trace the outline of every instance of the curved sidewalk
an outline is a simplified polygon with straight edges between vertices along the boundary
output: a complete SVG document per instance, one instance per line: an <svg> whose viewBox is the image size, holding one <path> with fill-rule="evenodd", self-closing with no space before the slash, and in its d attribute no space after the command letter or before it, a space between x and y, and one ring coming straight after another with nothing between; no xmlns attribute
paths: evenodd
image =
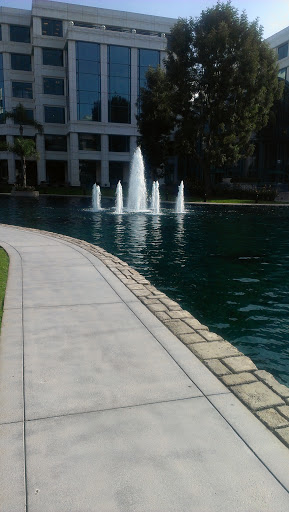
<svg viewBox="0 0 289 512"><path fill-rule="evenodd" d="M289 451L138 299L94 254L66 240L39 232L0 225L0 244L9 252L10 264L0 347L0 512L267 512L289 510Z"/></svg>

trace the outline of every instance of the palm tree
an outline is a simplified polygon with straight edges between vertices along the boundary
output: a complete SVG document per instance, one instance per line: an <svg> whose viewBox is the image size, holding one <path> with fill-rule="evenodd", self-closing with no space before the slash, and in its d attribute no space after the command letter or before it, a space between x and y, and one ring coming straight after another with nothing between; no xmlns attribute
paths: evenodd
<svg viewBox="0 0 289 512"><path fill-rule="evenodd" d="M21 163L23 182L23 188L26 188L26 161L28 158L39 159L39 154L36 149L36 146L34 141L30 139L25 139L22 137L15 140L14 144L4 143L0 144L0 151L8 151L13 153L20 157Z"/></svg>
<svg viewBox="0 0 289 512"><path fill-rule="evenodd" d="M39 134L43 134L43 125L38 122L28 117L27 112L23 105L20 102L15 108L13 111L8 112L4 112L3 116L4 120L9 119L13 119L15 123L19 124L19 131L21 138L23 135L23 125L27 125L32 126L37 130Z"/></svg>

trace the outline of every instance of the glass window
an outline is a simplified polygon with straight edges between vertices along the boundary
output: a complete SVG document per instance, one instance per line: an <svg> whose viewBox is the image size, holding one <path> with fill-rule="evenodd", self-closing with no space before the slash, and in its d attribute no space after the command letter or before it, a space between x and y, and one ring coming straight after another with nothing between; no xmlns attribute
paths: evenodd
<svg viewBox="0 0 289 512"><path fill-rule="evenodd" d="M3 64L3 56L0 52L0 123L2 123L4 122L3 115L5 106L4 97L4 83Z"/></svg>
<svg viewBox="0 0 289 512"><path fill-rule="evenodd" d="M2 40L2 27L0 24L0 40Z"/></svg>
<svg viewBox="0 0 289 512"><path fill-rule="evenodd" d="M78 114L78 119L81 120L101 121L101 98L100 61L100 48L98 43L76 42L76 54L77 60L76 64L77 72L77 92Z"/></svg>
<svg viewBox="0 0 289 512"><path fill-rule="evenodd" d="M10 41L29 43L30 43L30 27L26 26L16 25L10 25Z"/></svg>
<svg viewBox="0 0 289 512"><path fill-rule="evenodd" d="M138 95L139 97L141 87L146 87L146 74L149 68L149 67L156 68L160 65L160 52L157 50L139 49L138 56Z"/></svg>
<svg viewBox="0 0 289 512"><path fill-rule="evenodd" d="M6 160L0 160L0 182L3 183L7 183L8 181L8 161Z"/></svg>
<svg viewBox="0 0 289 512"><path fill-rule="evenodd" d="M33 121L34 119L34 113L33 109L25 109L25 113L28 120ZM14 124L19 124L18 122L14 121ZM23 122L24 125L27 123ZM12 110L15 111L15 109Z"/></svg>
<svg viewBox="0 0 289 512"><path fill-rule="evenodd" d="M283 68L279 70L278 75L279 78L286 80L287 74L287 68Z"/></svg>
<svg viewBox="0 0 289 512"><path fill-rule="evenodd" d="M100 76L96 74L95 75L89 74L78 74L78 91L88 91L96 93L100 93Z"/></svg>
<svg viewBox="0 0 289 512"><path fill-rule="evenodd" d="M139 66L148 68L150 66L155 68L159 66L160 64L160 53L158 50L140 49L139 52Z"/></svg>
<svg viewBox="0 0 289 512"><path fill-rule="evenodd" d="M278 60L280 60L287 57L288 55L288 41L287 43L283 45L278 48Z"/></svg>
<svg viewBox="0 0 289 512"><path fill-rule="evenodd" d="M32 83L30 82L12 82L12 95L13 97L24 98L33 98Z"/></svg>
<svg viewBox="0 0 289 512"><path fill-rule="evenodd" d="M80 120L93 121L99 121L100 119L100 102L96 102L92 104L79 103L78 106L78 119Z"/></svg>
<svg viewBox="0 0 289 512"><path fill-rule="evenodd" d="M108 48L108 85L109 89L108 108L108 118L109 122L124 123L130 123L130 102L131 86L130 81L131 77L130 58L130 48L111 45Z"/></svg>
<svg viewBox="0 0 289 512"><path fill-rule="evenodd" d="M66 136L58 135L45 135L45 150L48 151L62 151L66 152L67 150L67 138Z"/></svg>
<svg viewBox="0 0 289 512"><path fill-rule="evenodd" d="M62 37L63 35L62 21L60 20L51 19L47 18L42 18L42 35L53 36L58 37Z"/></svg>
<svg viewBox="0 0 289 512"><path fill-rule="evenodd" d="M11 68L14 70L18 70L31 71L31 57L30 55L20 54L11 54Z"/></svg>
<svg viewBox="0 0 289 512"><path fill-rule="evenodd" d="M65 109L64 107L46 106L44 107L45 121L47 123L56 123L65 124Z"/></svg>
<svg viewBox="0 0 289 512"><path fill-rule="evenodd" d="M43 65L59 66L63 66L63 51L58 49L44 48L42 49L43 59Z"/></svg>
<svg viewBox="0 0 289 512"><path fill-rule="evenodd" d="M100 134L95 134L79 133L78 138L79 136L79 150L92 151L100 151L101 149L101 138Z"/></svg>
<svg viewBox="0 0 289 512"><path fill-rule="evenodd" d="M111 45L109 48L109 62L112 64L124 64L126 65L130 64L130 48L126 47L118 46Z"/></svg>
<svg viewBox="0 0 289 512"><path fill-rule="evenodd" d="M77 42L76 50L77 58L78 61L87 61L100 62L100 51L99 44L95 43L81 42Z"/></svg>
<svg viewBox="0 0 289 512"><path fill-rule="evenodd" d="M130 150L130 138L129 136L115 135L110 135L109 138L109 151L112 152L129 152Z"/></svg>
<svg viewBox="0 0 289 512"><path fill-rule="evenodd" d="M50 78L44 77L43 80L43 90L44 94L57 95L64 95L64 80L60 78Z"/></svg>

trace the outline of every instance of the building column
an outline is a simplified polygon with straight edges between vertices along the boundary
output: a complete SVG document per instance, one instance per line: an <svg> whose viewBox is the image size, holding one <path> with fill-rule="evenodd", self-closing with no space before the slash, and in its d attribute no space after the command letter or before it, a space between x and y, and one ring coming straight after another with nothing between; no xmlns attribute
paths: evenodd
<svg viewBox="0 0 289 512"><path fill-rule="evenodd" d="M68 163L68 180L71 186L80 186L79 173L79 169L78 146L78 133L71 133L68 142L68 156L69 154Z"/></svg>
<svg viewBox="0 0 289 512"><path fill-rule="evenodd" d="M109 187L110 186L109 175L109 142L108 135L101 135L101 186L105 187Z"/></svg>
<svg viewBox="0 0 289 512"><path fill-rule="evenodd" d="M108 48L106 44L101 44L100 47L101 72L101 123L108 123L108 69L107 48Z"/></svg>
<svg viewBox="0 0 289 512"><path fill-rule="evenodd" d="M69 102L68 107L68 121L72 122L77 120L77 94L76 71L76 45L75 41L68 41L67 63L68 69L69 96L68 101Z"/></svg>
<svg viewBox="0 0 289 512"><path fill-rule="evenodd" d="M46 169L45 148L45 142L44 135L37 135L36 138L36 148L40 155L40 159L37 163L37 181L39 185L43 180L45 183L46 179Z"/></svg>

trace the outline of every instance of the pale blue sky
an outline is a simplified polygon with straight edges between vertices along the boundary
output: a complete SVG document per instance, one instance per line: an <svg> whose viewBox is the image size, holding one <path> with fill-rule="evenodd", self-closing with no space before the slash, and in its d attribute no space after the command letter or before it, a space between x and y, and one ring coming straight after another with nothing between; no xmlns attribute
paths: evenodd
<svg viewBox="0 0 289 512"><path fill-rule="evenodd" d="M70 3L93 6L97 7L150 14L175 18L182 17L193 17L198 16L203 9L215 5L217 0L113 0L71 0L67 3ZM232 4L240 11L246 10L250 22L258 17L261 25L264 27L264 37L268 37L273 34L289 26L289 0L232 0ZM26 9L31 9L31 0L0 0L0 6L21 8Z"/></svg>

